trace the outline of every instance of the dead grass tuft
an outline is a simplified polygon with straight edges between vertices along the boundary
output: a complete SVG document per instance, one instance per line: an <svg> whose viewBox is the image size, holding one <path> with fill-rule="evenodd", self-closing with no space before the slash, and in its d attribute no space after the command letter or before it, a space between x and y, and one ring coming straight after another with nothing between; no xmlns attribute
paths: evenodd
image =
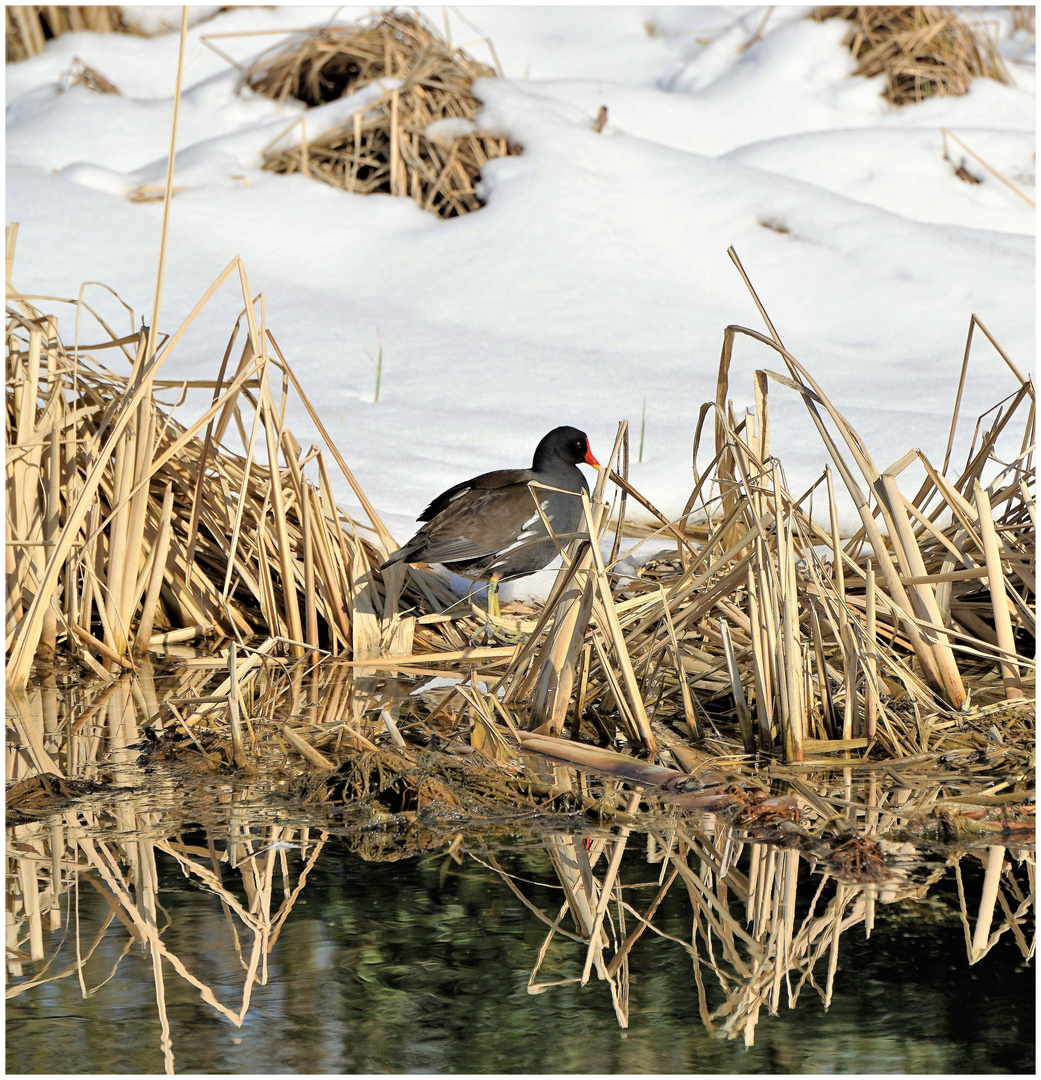
<svg viewBox="0 0 1041 1080"><path fill-rule="evenodd" d="M11 285L16 226L7 234L8 278L6 401L7 591L7 686L24 686L37 659L49 664L65 652L96 674L106 665L133 670L146 650L215 635L236 638L272 633L293 656L351 653L355 658L411 650L414 622L388 606L374 570L394 544L373 509L370 528L359 526L338 507L332 493L330 467L350 471L333 446L301 448L283 422L290 392L311 409L254 302L240 262L234 259L181 329L150 358L147 330L118 335L81 298L57 302L72 307L77 333L97 334L96 345L67 345L55 315L45 315ZM164 383L157 374L187 326L215 292L237 269L246 308L231 334L215 381ZM210 408L186 427L160 395L183 397L191 390L210 390ZM241 440L242 453L224 446L227 431Z"/></svg>
<svg viewBox="0 0 1041 1080"><path fill-rule="evenodd" d="M823 19L839 17L849 20L852 25L844 41L858 62L856 74L870 77L884 73L887 78L886 98L897 106L917 102L928 97L965 94L974 77L988 77L1005 84L1009 81L1004 65L993 41L962 20L952 10L940 7L836 6L817 9L817 17Z"/></svg>
<svg viewBox="0 0 1041 1080"><path fill-rule="evenodd" d="M300 172L352 193L385 193L414 199L418 205L445 218L462 215L482 206L475 187L483 166L490 159L521 152L515 145L476 130L471 122L481 105L471 92L473 80L497 74L459 49L453 49L419 17L392 13L372 17L367 25L328 28L304 34L272 53L262 54L249 69L246 79L254 89L281 102L291 95L316 108L386 79L386 91L331 130L311 139L306 136L306 119L301 143L286 149L273 148L266 156L266 168L283 173ZM429 125L442 121L440 133Z"/></svg>

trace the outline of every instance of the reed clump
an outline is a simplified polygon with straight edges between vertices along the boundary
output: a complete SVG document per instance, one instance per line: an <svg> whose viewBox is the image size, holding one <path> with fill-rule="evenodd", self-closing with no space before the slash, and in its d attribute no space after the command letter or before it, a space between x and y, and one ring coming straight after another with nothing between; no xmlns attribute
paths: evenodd
<svg viewBox="0 0 1041 1080"><path fill-rule="evenodd" d="M361 527L338 506L332 491L331 469L350 470L331 444L303 451L283 421L286 398L292 392L311 408L254 304L241 263L234 259L179 331L149 358L147 329L118 335L82 299L62 301L85 327L93 323L100 340L89 345L67 345L55 314L45 314L10 283L16 228L8 229L8 305L6 326L7 686L25 687L35 660L51 665L62 653L99 675L113 668L133 669L147 649L213 636L237 639L274 634L291 655L368 655L411 651L415 620L386 605L386 592L375 570L393 543L362 491L357 493L373 524ZM190 383L162 381L158 369L214 291L237 271L246 307L227 343L216 380ZM162 401L162 394L183 395L208 390L211 399L201 418L185 426ZM421 577L413 579L435 604L445 587ZM241 453L223 445L229 432L241 440Z"/></svg>
<svg viewBox="0 0 1041 1080"><path fill-rule="evenodd" d="M304 117L300 143L283 150L277 146L265 154L265 167L280 173L300 172L347 191L365 194L380 192L414 199L418 205L446 219L468 213L483 205L475 189L482 169L489 159L521 152L505 139L480 132L472 121L480 106L471 89L474 79L494 76L496 72L459 49L453 49L421 17L395 13L376 15L359 25L310 31L256 58L246 75L250 87L281 102L291 95L315 108L380 82L385 91L368 100L349 117L318 136L307 136L308 115Z"/></svg>
<svg viewBox="0 0 1041 1080"><path fill-rule="evenodd" d="M507 725L603 746L619 738L689 772L699 763L692 746L714 758L843 764L870 759L983 753L983 768L1007 765L1018 786L1029 776L1033 739L1035 619L1034 387L974 316L969 329L944 460L937 463L916 449L881 467L820 385L783 346L768 318L769 336L737 325L725 330L715 404L705 406L694 439L694 460L701 461L708 443L712 468L700 473L681 520L669 522L627 483L624 424L610 457L612 481L661 520L658 533L676 539L676 555L635 576L614 573L614 558L584 544L567 562L531 634L501 668L482 668L496 679L485 694L457 688L484 722L516 712ZM809 490L792 493L770 440L770 389L798 394L832 461ZM953 462L962 393L974 340L984 337L1008 365L1012 393L976 422L964 464ZM755 411L738 418L730 404L729 367L737 341L751 339L782 359L784 374L762 369L754 377ZM606 522L605 469L587 506L588 532L599 536ZM838 484L855 506L861 525L851 536L839 536ZM901 477L912 464L926 474L915 490L901 490ZM612 549L617 552L626 511L619 505ZM611 770L607 755L595 767Z"/></svg>
<svg viewBox="0 0 1041 1080"><path fill-rule="evenodd" d="M128 29L123 22L120 8L116 6L5 5L5 18L6 58L8 62L22 60L40 54L48 40L69 32L86 31L97 33L124 32Z"/></svg>
<svg viewBox="0 0 1041 1080"><path fill-rule="evenodd" d="M849 20L852 25L843 42L858 61L856 74L870 77L885 73L887 81L885 97L895 105L911 104L932 96L959 95L966 93L972 78L986 77L1008 84L1009 79L996 45L986 34L975 29L951 9L942 7L834 6L817 8L817 17L823 19L838 17Z"/></svg>
<svg viewBox="0 0 1041 1080"><path fill-rule="evenodd" d="M913 451L881 469L824 391L775 336L736 326L725 330L715 405L705 405L695 436L695 461L711 432L713 466L697 480L682 518L669 522L628 481L625 424L585 509L587 533L598 538L606 527L608 478L621 490L610 555L589 542L572 545L545 609L526 623L519 645L475 645L478 622L431 573L415 568L376 569L395 544L332 443L303 452L282 421L274 386L307 399L274 338L255 313L242 266L235 260L200 304L236 269L249 305L228 344L216 380L195 384L163 383L156 374L188 323L146 364L147 334L104 331L99 346L67 348L56 323L10 285L7 333L7 686L25 687L35 660L52 664L61 652L98 674L133 668L146 650L209 636L267 643L231 669L220 696L231 711L235 686L270 654L347 657L360 676L480 675L453 688L433 711L466 732L470 748L504 760L526 731L572 738L576 750L621 739L689 773L702 757L765 756L790 762L986 752L983 763L1022 772L1031 742L1035 626L1034 389L976 318L971 323L944 462ZM799 394L833 461L808 491L792 494L769 441L770 384ZM951 463L963 386L976 333L984 335L1006 362L1015 390L977 423L964 466ZM615 562L625 520L625 498L640 501L676 542L676 555L635 576L616 573ZM752 339L781 358L787 373L756 372L756 411L738 419L729 403L729 367L736 341ZM209 390L210 407L187 428L158 403L157 390ZM328 461L337 465L373 524L362 528L335 503ZM835 482L844 486L862 521L854 536L839 535ZM119 376L94 358L101 348L121 351L129 374ZM370 749L377 718L357 717L355 749ZM901 491L898 478L914 462L927 476L917 492ZM228 450L227 432L237 430L244 452ZM616 754L594 766L615 768Z"/></svg>

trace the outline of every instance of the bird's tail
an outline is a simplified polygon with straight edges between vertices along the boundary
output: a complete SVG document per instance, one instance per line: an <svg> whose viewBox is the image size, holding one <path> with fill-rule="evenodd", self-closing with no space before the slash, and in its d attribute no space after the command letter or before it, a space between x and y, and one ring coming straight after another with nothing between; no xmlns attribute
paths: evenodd
<svg viewBox="0 0 1041 1080"><path fill-rule="evenodd" d="M385 570L393 564L402 560L406 556L403 550L400 549L394 553L385 561L379 567L381 571Z"/></svg>

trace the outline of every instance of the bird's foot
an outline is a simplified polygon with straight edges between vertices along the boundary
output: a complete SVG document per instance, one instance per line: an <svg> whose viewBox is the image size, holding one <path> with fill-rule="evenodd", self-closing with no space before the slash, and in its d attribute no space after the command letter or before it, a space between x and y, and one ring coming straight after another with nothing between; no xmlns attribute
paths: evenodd
<svg viewBox="0 0 1041 1080"><path fill-rule="evenodd" d="M526 635L520 629L512 629L488 619L483 626L472 634L469 640L471 647L475 647L499 645L514 645L523 640Z"/></svg>

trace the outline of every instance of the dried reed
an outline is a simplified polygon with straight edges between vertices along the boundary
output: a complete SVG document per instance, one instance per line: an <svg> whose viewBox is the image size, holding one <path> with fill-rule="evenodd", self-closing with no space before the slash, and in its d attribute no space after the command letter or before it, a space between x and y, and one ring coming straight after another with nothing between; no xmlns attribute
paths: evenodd
<svg viewBox="0 0 1041 1080"><path fill-rule="evenodd" d="M630 742L654 750L668 724L724 754L765 752L793 762L858 751L900 757L962 745L963 733L1002 696L1010 702L1006 721L1014 726L1025 680L1033 688L1034 648L1033 385L1008 361L1019 390L975 434L965 467L950 474L950 449L939 468L916 450L882 471L873 463L863 443L805 369L778 342L751 330L733 326L725 333L714 422L716 451L711 474L700 476L677 532L683 537L686 518L699 505L708 521L697 544L681 539L673 568L659 562L651 577L616 580L588 548L569 560L534 631L486 695L486 712L522 706L531 719L515 723L559 735L572 709L571 736L601 742L620 733ZM799 392L862 519L856 535L840 540L831 468L807 492L793 496L769 447L769 383ZM730 359L738 336L754 339L781 355L789 374L760 371L756 377L757 415L738 421L728 403ZM1003 463L995 458L995 445L1018 417L1022 422L1021 451ZM898 475L915 459L924 466L928 480L913 496L899 490ZM973 318L963 361L963 384L974 331L988 332ZM952 420L951 446L960 408L960 391ZM819 526L821 498L830 529ZM695 436L695 460L699 460L702 424ZM573 701L580 667L580 702ZM622 476L616 480L642 502ZM590 534L601 529L590 514ZM984 469L997 473L983 485Z"/></svg>
<svg viewBox="0 0 1041 1080"><path fill-rule="evenodd" d="M121 336L97 319L103 340L98 346L68 348L58 333L57 318L43 314L10 284L7 330L7 686L25 686L35 656L52 660L59 645L95 671L99 662L126 665L152 644L207 636L282 635L296 654L317 650L359 658L381 652L409 651L414 620L385 609L383 589L373 571L392 542L373 509L371 538L338 508L331 491L327 458L347 469L334 447L301 450L282 423L274 379L303 396L271 333L258 325L244 270L235 260L152 364L145 368L146 333ZM170 385L157 381L158 368L217 287L237 270L247 303L247 340L236 346L242 319L231 334L217 380L190 385L212 390L211 406L188 428L177 422L155 396ZM121 353L129 373L118 375L93 358L105 347ZM221 445L232 422L242 435L246 454L235 454ZM417 580L431 599L443 594L443 587L422 577ZM66 301L86 319L92 310L82 300ZM317 472L318 484L305 480L304 468ZM7 234L10 266L15 232Z"/></svg>
<svg viewBox="0 0 1041 1080"><path fill-rule="evenodd" d="M459 859L460 824L563 809L569 828L545 839L565 902L546 915L504 871L504 880L549 929L528 984L534 994L566 980L537 981L553 938L563 936L583 950L580 981L605 980L619 1024L628 1023L629 955L648 929L672 884L682 880L693 911L692 955L702 1021L711 1032L752 1042L761 1012L794 1005L807 982L829 1002L842 931L874 919L875 905L928 889L896 855L908 844L952 846L970 963L1010 932L1025 957L1033 954L1032 755L1036 511L1033 497L1034 387L973 316L943 463L913 451L882 471L823 389L785 348L761 304L768 336L740 326L725 329L715 404L706 405L694 436L696 463L711 423L713 459L678 521L668 521L628 481L625 424L585 510L587 538L608 528L607 480L658 519L677 551L631 578L614 572L625 507L621 501L610 558L588 539L559 538L565 561L543 612L518 646L472 647L476 621L421 569L375 570L393 541L324 430L269 329L239 260L232 261L171 339L158 342L159 287L150 330L117 335L81 299L64 302L97 322L99 345L66 347L56 319L12 286L16 229L7 232L7 631L9 707L9 975L46 956L45 931L61 928L59 900L89 869L132 936L150 946L165 1070L175 1068L163 982L171 971L232 1024L242 1024L270 953L320 851L304 831L267 826L260 845L240 815L218 837L248 896L243 906L214 861L182 841L183 779L165 811L157 810L157 776L141 803L137 755L208 775L234 770L238 783L279 784L286 776L316 816L325 802L358 814L357 847L368 858L393 858L443 844ZM227 906L233 937L246 930L241 999L230 1007L162 940L155 855L161 851ZM213 382L161 382L157 372L215 291L237 272L245 305ZM833 464L807 493L791 493L770 441L770 385L799 394ZM975 330L1006 360L1014 392L977 422L965 465L950 465ZM778 355L786 372L756 371L753 412L738 420L729 399L732 350L747 338ZM184 655L173 687L157 688L149 653L211 632L233 641L216 656ZM652 900L639 908L620 868L638 833L661 870ZM326 444L303 453L283 422L288 393L299 394ZM209 388L210 408L184 428L155 394ZM382 673L467 675L468 682L413 697ZM333 458L373 525L364 530L336 506L328 458ZM851 495L862 523L854 537L839 537L834 475ZM66 654L100 679L59 695L56 674ZM82 974L102 938L79 944L79 964L11 986L13 995L46 979ZM968 901L960 861L980 858L985 868L979 905ZM295 879L273 846L299 842L307 862ZM915 494L900 491L900 474L917 459L928 478ZM577 810L602 823L586 845L573 834ZM102 349L119 350L127 373L118 375L95 358ZM705 975L717 977L724 1003L710 1009ZM1016 423L1018 451L998 459ZM640 746L653 762L605 747ZM225 446L233 422L245 452ZM818 884L799 871L809 862L823 872ZM401 832L371 830L373 821L398 823ZM315 666L323 652L352 658Z"/></svg>
<svg viewBox="0 0 1041 1080"><path fill-rule="evenodd" d="M496 75L494 70L448 44L419 16L392 13L373 16L359 26L329 27L303 34L254 60L245 78L254 89L280 101L291 95L314 107L334 101L380 80L388 80L386 92L359 108L347 121L318 137L308 138L305 115L300 145L267 152L265 167L281 173L301 172L348 191L365 194L379 192L412 198L422 207L446 218L465 214L482 206L475 187L484 164L491 159L520 151L504 139L480 133L471 122L480 105L470 90L474 79ZM430 126L441 121L440 132Z"/></svg>
<svg viewBox="0 0 1041 1080"><path fill-rule="evenodd" d="M1034 634L1033 385L1008 361L1019 390L976 431L966 465L958 471L913 452L882 471L812 377L777 341L742 327L728 327L721 356L712 472L698 477L682 521L663 525L678 541L674 564L658 562L652 576L616 579L595 545L577 541L532 632L518 647L471 647L471 614L438 615L455 604L435 577L415 569L380 574L374 569L393 542L332 444L303 455L279 419L271 380L278 376L307 402L273 336L246 311L249 333L229 379L238 328L229 341L208 411L187 430L156 405L141 336L108 334L108 347L123 349L131 374L116 377L82 349L67 351L49 318L14 291L8 322L8 686L25 686L34 656L47 661L63 648L93 670L134 664L133 653L202 635L279 637L295 656L349 655L359 671L484 671L493 687L454 699L482 730L500 714L521 710L514 728L537 727L585 740L624 739L653 753L665 722L724 754L778 753L788 762L853 751L902 757L950 746L978 706L1032 694ZM769 383L799 392L862 519L858 534L839 539L831 469L807 493L792 495L769 444ZM730 358L738 337L756 340L781 356L789 374L757 373L757 416L738 421L727 401ZM371 539L337 507L326 469L333 456L375 526ZM595 537L607 521L604 493L609 471L626 493L654 510L616 469L604 469L587 510L587 529ZM920 460L929 479L913 497L900 491L898 476L912 460ZM993 451L1022 416L1021 452L1001 464ZM244 456L221 445L233 420L241 434ZM708 521L688 536L687 521L698 506ZM609 464L626 457L623 424ZM975 329L988 332L974 319L963 362L964 381ZM250 390L255 415L244 419L240 403ZM810 504L825 499L825 529ZM317 468L319 485L305 480L304 467ZM159 353L165 359L185 327ZM707 412L694 437L699 451Z"/></svg>
<svg viewBox="0 0 1041 1080"><path fill-rule="evenodd" d="M979 32L950 9L938 7L839 6L818 8L815 16L822 19L840 17L849 20L852 25L843 42L858 61L856 74L870 77L884 73L887 80L886 99L897 105L910 104L931 96L963 95L974 77L988 77L1006 84L1009 80L1003 62L994 43L987 34Z"/></svg>

